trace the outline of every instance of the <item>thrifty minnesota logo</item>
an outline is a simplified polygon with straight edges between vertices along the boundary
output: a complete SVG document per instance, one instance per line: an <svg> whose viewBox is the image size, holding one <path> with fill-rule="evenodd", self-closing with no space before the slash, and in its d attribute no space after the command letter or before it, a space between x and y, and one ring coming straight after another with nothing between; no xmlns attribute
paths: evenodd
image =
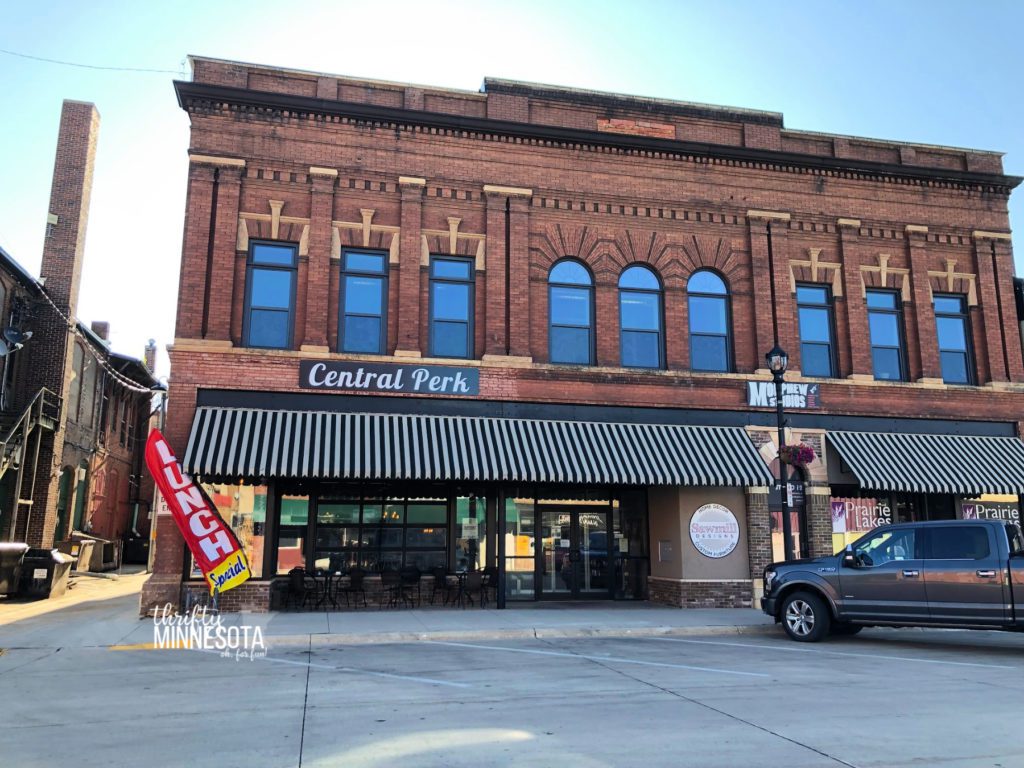
<svg viewBox="0 0 1024 768"><path fill-rule="evenodd" d="M262 630L259 626L252 626L243 624L226 626L221 615L209 612L205 606L197 606L190 613L178 614L170 603L154 611L154 648L159 650L184 649L218 653L224 658L251 659L264 657L267 653Z"/></svg>

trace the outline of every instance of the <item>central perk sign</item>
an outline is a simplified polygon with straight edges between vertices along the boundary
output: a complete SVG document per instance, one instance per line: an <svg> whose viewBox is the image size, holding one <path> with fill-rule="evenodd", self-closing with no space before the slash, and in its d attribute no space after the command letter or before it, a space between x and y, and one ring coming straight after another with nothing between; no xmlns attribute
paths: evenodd
<svg viewBox="0 0 1024 768"><path fill-rule="evenodd" d="M373 392L409 393L432 395L479 395L479 373L478 368L405 364L378 364L343 361L327 361L301 360L300 365L299 386L306 389Z"/></svg>
<svg viewBox="0 0 1024 768"><path fill-rule="evenodd" d="M819 384L788 382L783 382L783 406L788 409L816 409L821 407ZM747 406L776 408L776 395L774 381L747 381Z"/></svg>

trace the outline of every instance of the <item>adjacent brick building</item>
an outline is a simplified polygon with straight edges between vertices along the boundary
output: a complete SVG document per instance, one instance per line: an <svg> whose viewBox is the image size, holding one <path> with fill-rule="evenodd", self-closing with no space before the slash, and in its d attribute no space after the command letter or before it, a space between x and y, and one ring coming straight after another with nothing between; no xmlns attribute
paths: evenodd
<svg viewBox="0 0 1024 768"><path fill-rule="evenodd" d="M363 80L194 57L192 82L176 82L177 99L191 120L190 161L168 435L189 470L221 501L255 562L259 579L231 602L265 609L269 579L292 568L497 567L506 597L648 597L680 605L749 603L764 564L781 554L780 514L768 489L777 470L774 409L764 354L778 342L788 353L789 443L804 442L815 454L793 484L797 550L821 554L882 520L970 515L977 508L1015 516L1024 479L1019 432L1024 418L1024 367L1014 299L1007 198L1020 179L1005 174L999 153L822 134L785 128L781 114L487 79L479 93ZM159 519L156 572L144 592L143 605L179 598L184 553L169 517ZM388 509L402 529L390 534Z"/></svg>
<svg viewBox="0 0 1024 768"><path fill-rule="evenodd" d="M94 548L90 561L77 564L82 570L119 564L122 540L134 534L145 540L152 494L141 473L141 458L154 389L161 387L143 361L112 352L107 341L108 323L96 323L90 328L75 320L81 275L100 115L90 102L64 101L60 124L40 278L35 278L0 248L0 418L0 538L28 543L31 547L77 549L77 540L96 537L107 543Z"/></svg>

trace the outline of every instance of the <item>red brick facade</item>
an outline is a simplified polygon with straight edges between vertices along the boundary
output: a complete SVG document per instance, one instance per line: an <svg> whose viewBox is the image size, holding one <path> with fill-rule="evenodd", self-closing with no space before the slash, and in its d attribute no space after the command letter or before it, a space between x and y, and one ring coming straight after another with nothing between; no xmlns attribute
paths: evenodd
<svg viewBox="0 0 1024 768"><path fill-rule="evenodd" d="M1024 422L1024 366L1014 309L1007 198L1018 179L1005 176L997 153L887 142L788 130L779 114L610 95L488 79L480 94L365 81L195 58L193 82L179 84L178 99L191 118L190 164L168 437L183 452L199 388L297 391L300 358L338 356L339 255L345 247L369 247L387 254L389 263L387 354L400 359L429 355L426 256L453 253L475 258L475 354L482 399L734 410L746 408L745 382L757 373L778 332L799 381L800 359L794 288L797 281L828 284L834 292L838 377L820 381L825 412L833 414L895 416ZM294 330L289 351L250 350L241 346L247 243L256 238L296 243L299 254ZM596 366L549 365L547 272L567 255L585 262L595 277ZM621 369L617 278L629 263L649 264L663 281L666 371ZM688 276L705 266L724 277L730 294L734 374L691 373L686 290ZM902 292L909 382L873 381L864 290L877 285ZM963 293L969 301L978 387L942 385L931 291ZM181 552L164 540L157 555L157 575L180 573ZM159 535L177 538L167 520Z"/></svg>

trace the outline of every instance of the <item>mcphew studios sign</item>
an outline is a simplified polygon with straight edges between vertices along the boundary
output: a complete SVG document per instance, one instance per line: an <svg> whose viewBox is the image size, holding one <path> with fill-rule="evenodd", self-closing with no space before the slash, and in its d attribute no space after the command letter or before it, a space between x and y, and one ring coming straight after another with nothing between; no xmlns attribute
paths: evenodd
<svg viewBox="0 0 1024 768"><path fill-rule="evenodd" d="M302 360L300 364L300 375L299 386L306 389L420 394L433 395L479 395L479 370L471 367L432 366L404 364L372 364L341 361L324 361Z"/></svg>
<svg viewBox="0 0 1024 768"><path fill-rule="evenodd" d="M784 382L782 386L783 396L783 406L787 409L816 409L821 407L819 384ZM774 381L747 381L747 405L753 407L776 407L776 393Z"/></svg>

